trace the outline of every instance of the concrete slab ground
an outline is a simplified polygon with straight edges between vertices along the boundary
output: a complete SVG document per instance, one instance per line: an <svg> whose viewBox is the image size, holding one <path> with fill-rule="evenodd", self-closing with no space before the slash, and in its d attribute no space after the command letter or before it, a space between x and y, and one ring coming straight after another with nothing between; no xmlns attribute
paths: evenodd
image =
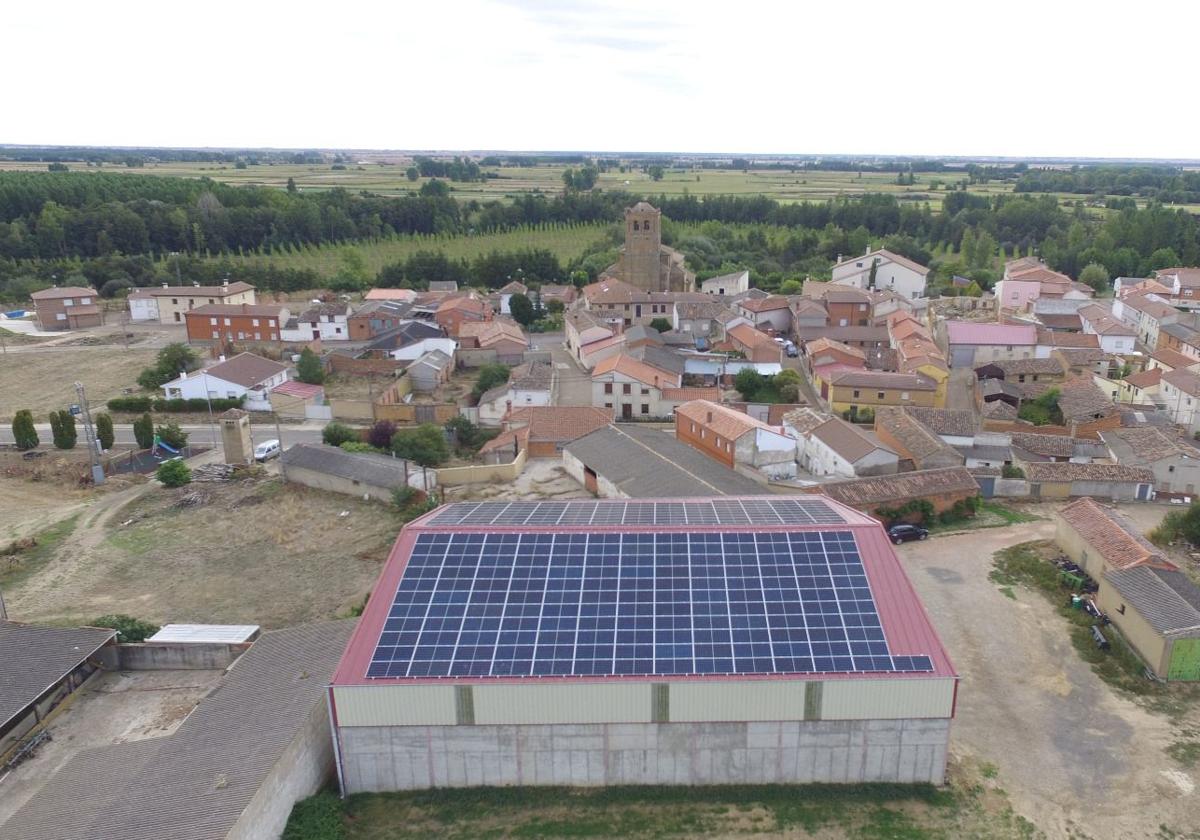
<svg viewBox="0 0 1200 840"><path fill-rule="evenodd" d="M59 707L49 726L52 739L41 746L34 757L24 762L7 775L0 773L0 837L20 837L2 826L26 802L79 750L170 735L197 704L220 680L224 672L219 670L146 671L100 672Z"/></svg>

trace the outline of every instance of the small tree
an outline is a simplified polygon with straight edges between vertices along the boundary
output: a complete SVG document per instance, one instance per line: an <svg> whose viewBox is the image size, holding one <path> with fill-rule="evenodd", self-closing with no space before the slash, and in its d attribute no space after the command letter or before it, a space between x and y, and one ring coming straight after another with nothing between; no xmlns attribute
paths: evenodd
<svg viewBox="0 0 1200 840"><path fill-rule="evenodd" d="M406 171L406 177L408 181L413 182L417 181L419 177L419 170L415 167L409 167Z"/></svg>
<svg viewBox="0 0 1200 840"><path fill-rule="evenodd" d="M494 387L508 381L510 370L508 366L500 363L492 363L481 366L479 370L479 376L473 389L472 394L476 400L484 393Z"/></svg>
<svg viewBox="0 0 1200 840"><path fill-rule="evenodd" d="M33 420L31 411L26 409L17 411L11 424L15 443L18 450L24 451L36 448L40 442Z"/></svg>
<svg viewBox="0 0 1200 840"><path fill-rule="evenodd" d="M376 422L371 428L368 433L368 441L369 445L378 449L385 450L390 448L391 441L396 432L396 425L390 421L382 420Z"/></svg>
<svg viewBox="0 0 1200 840"><path fill-rule="evenodd" d="M125 643L133 643L142 642L159 631L159 626L138 619L124 614L113 614L100 617L91 622L91 626L115 629L118 635L118 641Z"/></svg>
<svg viewBox="0 0 1200 840"><path fill-rule="evenodd" d="M154 431L159 440L175 449L180 450L187 446L188 440L188 433L182 430L180 426L174 422L158 425Z"/></svg>
<svg viewBox="0 0 1200 840"><path fill-rule="evenodd" d="M512 318L522 325L527 326L531 324L538 318L532 302L527 295L519 293L512 295L509 301L509 307Z"/></svg>
<svg viewBox="0 0 1200 840"><path fill-rule="evenodd" d="M51 412L50 419L54 444L56 448L67 450L75 447L77 440L77 432L74 417L69 411Z"/></svg>
<svg viewBox="0 0 1200 840"><path fill-rule="evenodd" d="M766 378L750 366L739 371L734 378L734 386L745 400L752 401L757 393L766 386Z"/></svg>
<svg viewBox="0 0 1200 840"><path fill-rule="evenodd" d="M649 327L661 333L669 331L672 329L671 321L665 318L659 317L654 319L650 322Z"/></svg>
<svg viewBox="0 0 1200 840"><path fill-rule="evenodd" d="M113 423L111 416L107 413L102 412L97 415L95 423L96 435L102 450L111 450L115 441L115 437Z"/></svg>
<svg viewBox="0 0 1200 840"><path fill-rule="evenodd" d="M153 446L154 432L154 426L152 418L149 413L144 413L142 417L134 421L133 426L133 432L137 446L141 449L148 449Z"/></svg>
<svg viewBox="0 0 1200 840"><path fill-rule="evenodd" d="M323 365L315 353L310 348L306 347L302 350L297 366L297 379L304 383L318 385L324 383L325 375Z"/></svg>
<svg viewBox="0 0 1200 840"><path fill-rule="evenodd" d="M164 486L173 488L187 485L191 480L191 469L181 460L174 459L161 463L156 472L156 477Z"/></svg>
<svg viewBox="0 0 1200 840"><path fill-rule="evenodd" d="M423 466L430 467L439 465L449 459L450 451L442 428L434 424L426 423L415 428L397 431L391 442L391 448L395 455Z"/></svg>
<svg viewBox="0 0 1200 840"><path fill-rule="evenodd" d="M335 422L331 422L325 426L322 432L322 439L325 444L332 446L339 446L343 443L352 441L356 442L360 440L359 434L353 429L343 424Z"/></svg>
<svg viewBox="0 0 1200 840"><path fill-rule="evenodd" d="M1092 262L1085 266L1081 271L1079 277L1079 281L1086 284L1097 291L1103 291L1109 286L1110 276L1106 267L1100 263Z"/></svg>

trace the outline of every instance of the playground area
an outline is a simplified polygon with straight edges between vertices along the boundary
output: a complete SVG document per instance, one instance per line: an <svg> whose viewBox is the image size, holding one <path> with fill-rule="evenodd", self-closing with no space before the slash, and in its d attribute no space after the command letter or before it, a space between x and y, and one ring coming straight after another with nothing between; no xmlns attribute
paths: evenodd
<svg viewBox="0 0 1200 840"><path fill-rule="evenodd" d="M174 449L160 442L161 449L157 453L154 449L142 450L129 450L111 455L105 463L106 475L143 474L152 473L165 461L178 457L189 458L208 452L210 447L186 446L182 451Z"/></svg>

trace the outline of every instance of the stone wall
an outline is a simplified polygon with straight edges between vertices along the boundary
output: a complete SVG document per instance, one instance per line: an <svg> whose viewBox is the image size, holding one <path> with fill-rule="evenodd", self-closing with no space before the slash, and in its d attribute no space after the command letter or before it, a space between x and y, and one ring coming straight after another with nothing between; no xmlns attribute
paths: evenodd
<svg viewBox="0 0 1200 840"><path fill-rule="evenodd" d="M950 725L949 719L760 722L364 727L341 727L339 736L346 793L482 785L546 785L828 783L890 782L943 784Z"/></svg>

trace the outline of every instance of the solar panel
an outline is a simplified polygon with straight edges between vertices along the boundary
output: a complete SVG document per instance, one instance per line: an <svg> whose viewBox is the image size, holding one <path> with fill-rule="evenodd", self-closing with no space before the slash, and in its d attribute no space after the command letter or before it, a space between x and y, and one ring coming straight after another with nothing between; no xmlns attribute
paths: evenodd
<svg viewBox="0 0 1200 840"><path fill-rule="evenodd" d="M762 525L841 524L846 520L822 499L763 497L752 499L721 499L679 502L633 501L609 502L576 501L554 502L486 502L453 504L438 512L432 520L434 526L514 526L682 525Z"/></svg>
<svg viewBox="0 0 1200 840"><path fill-rule="evenodd" d="M700 675L929 672L933 667L929 656L897 656L890 652L853 534L842 531L697 532L432 532L418 534L368 670L367 677L498 677L558 675ZM686 517L689 503L661 503L669 508L638 506L638 516Z"/></svg>

